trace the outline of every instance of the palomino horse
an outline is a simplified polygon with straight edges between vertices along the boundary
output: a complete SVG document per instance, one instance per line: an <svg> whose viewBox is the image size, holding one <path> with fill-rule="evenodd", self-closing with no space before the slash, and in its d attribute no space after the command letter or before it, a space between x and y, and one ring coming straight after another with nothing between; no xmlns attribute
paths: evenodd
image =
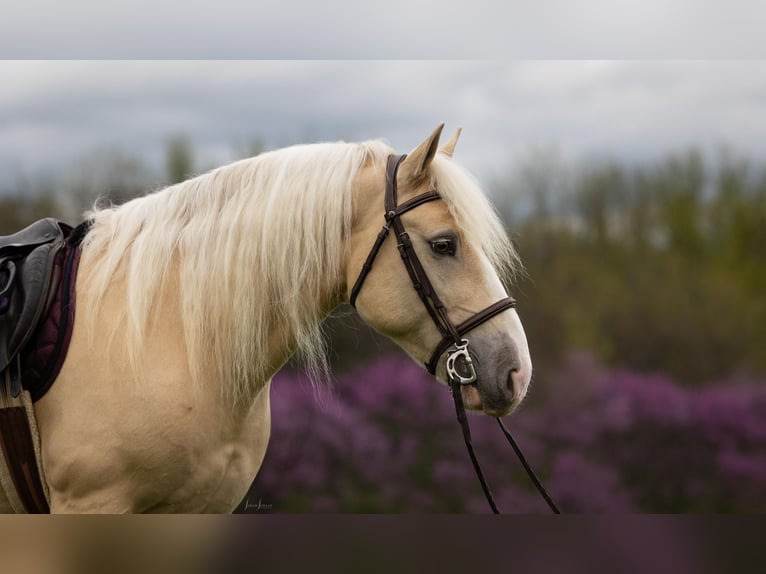
<svg viewBox="0 0 766 574"><path fill-rule="evenodd" d="M374 141L294 146L237 162L119 206L89 212L92 224L84 240L76 280L76 315L67 355L55 384L35 405L44 479L48 485L51 512L231 512L240 502L261 465L270 435L270 378L296 350L316 376L327 374L320 323L335 307L347 301L383 222L387 159L393 152L386 144ZM399 204L436 189L440 196L400 215L414 250L454 325L508 296L500 278L511 274L518 260L500 221L473 178L450 159L459 133L439 149L440 126L402 161L395 176ZM400 345L415 361L426 363L443 338L400 262L396 239L383 242L354 304L365 322ZM530 381L532 367L524 331L515 309L506 308L470 332L471 350L476 380L459 386L465 406L495 417L509 414L523 399ZM437 379L447 382L446 355L435 362ZM8 500L0 500L0 507L9 510Z"/></svg>

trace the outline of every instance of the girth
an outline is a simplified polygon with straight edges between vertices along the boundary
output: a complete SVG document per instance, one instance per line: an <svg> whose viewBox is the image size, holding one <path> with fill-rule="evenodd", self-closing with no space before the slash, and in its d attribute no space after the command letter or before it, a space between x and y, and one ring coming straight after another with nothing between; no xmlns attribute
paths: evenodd
<svg viewBox="0 0 766 574"><path fill-rule="evenodd" d="M468 340L464 338L467 333L505 310L515 307L516 303L512 297L506 297L475 314L457 326L452 322L443 303L440 299L418 257L411 240L401 220L401 215L421 205L442 198L437 191L430 191L419 195L397 206L397 175L399 167L406 155L392 156L388 158L386 172L386 183L384 203L385 209L385 223L374 243L351 290L350 303L354 307L358 295L380 249L392 229L397 240L398 249L413 286L443 338L435 349L425 365L429 373L434 375L441 356L454 344L455 348L453 355L459 355L468 371L468 376L462 375L448 359L448 375L459 377L461 384L468 384L475 381L476 377L468 347Z"/></svg>

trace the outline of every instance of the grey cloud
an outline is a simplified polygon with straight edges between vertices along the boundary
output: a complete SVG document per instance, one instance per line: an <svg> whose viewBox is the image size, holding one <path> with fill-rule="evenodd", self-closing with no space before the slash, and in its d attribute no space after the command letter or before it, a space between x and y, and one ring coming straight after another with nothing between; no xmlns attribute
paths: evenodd
<svg viewBox="0 0 766 574"><path fill-rule="evenodd" d="M482 178L501 174L530 147L556 146L565 157L608 155L628 160L656 157L670 150L696 145L709 150L724 142L756 159L763 159L762 143L766 137L766 62L466 61L117 61L89 62L0 62L0 75L9 88L0 92L0 181L41 168L61 168L103 147L120 148L155 164L161 162L164 143L171 134L187 133L207 163L229 161L233 145L257 137L272 147L317 140L385 138L398 150L407 151L444 120L448 129L465 128L457 156Z"/></svg>
<svg viewBox="0 0 766 574"><path fill-rule="evenodd" d="M86 0L36 0L4 6L0 34L0 51L5 57L108 58L481 58L513 57L518 58L754 58L766 56L766 47L762 41L762 24L766 19L766 6L758 0L731 0L725 3L700 2L693 0L618 2L608 0L525 2L517 0L453 0L447 3L434 0L369 2L282 0L219 0L207 6L174 0L162 2L135 0L130 3L96 3Z"/></svg>

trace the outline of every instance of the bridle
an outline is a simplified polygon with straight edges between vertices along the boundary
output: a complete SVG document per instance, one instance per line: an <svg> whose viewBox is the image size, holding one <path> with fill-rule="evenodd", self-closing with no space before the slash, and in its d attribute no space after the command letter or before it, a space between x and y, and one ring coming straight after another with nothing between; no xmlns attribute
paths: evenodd
<svg viewBox="0 0 766 574"><path fill-rule="evenodd" d="M457 325L453 323L422 265L401 220L403 214L421 205L442 198L437 191L428 191L402 203L397 204L397 170L407 155L390 155L387 160L385 198L385 223L374 243L350 292L350 304L355 307L358 295L384 242L392 230L397 240L397 246L411 282L442 337L425 366L429 373L434 375L441 356L448 351L446 367L458 419L469 454L487 500L494 513L499 513L473 449L468 421L462 399L461 386L475 383L477 378L466 334L497 315L516 306L516 301L511 296L501 299ZM529 466L509 432L498 417L497 421L536 487L554 512L560 512Z"/></svg>

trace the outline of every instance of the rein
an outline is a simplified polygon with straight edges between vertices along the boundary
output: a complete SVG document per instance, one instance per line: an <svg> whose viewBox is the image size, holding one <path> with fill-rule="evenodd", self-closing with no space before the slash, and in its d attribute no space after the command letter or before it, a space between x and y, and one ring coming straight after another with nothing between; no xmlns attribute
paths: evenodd
<svg viewBox="0 0 766 574"><path fill-rule="evenodd" d="M464 336L472 330L500 313L516 306L516 301L511 297L504 298L475 314L465 321L457 325L452 322L443 303L438 296L422 265L400 218L402 214L428 202L442 198L437 191L430 191L419 195L401 204L397 204L397 175L399 166L407 155L391 156L387 160L385 199L385 223L374 243L351 290L349 303L355 307L357 297L379 251L392 229L397 240L397 247L414 288L443 338L424 367L434 376L440 357L448 351L446 366L458 421L461 427L465 444L485 496L493 512L500 514L473 448L470 429L461 394L461 386L476 383L477 377L468 346L470 342ZM553 512L561 513L527 462L518 446L501 420L497 418L499 425L530 478Z"/></svg>

